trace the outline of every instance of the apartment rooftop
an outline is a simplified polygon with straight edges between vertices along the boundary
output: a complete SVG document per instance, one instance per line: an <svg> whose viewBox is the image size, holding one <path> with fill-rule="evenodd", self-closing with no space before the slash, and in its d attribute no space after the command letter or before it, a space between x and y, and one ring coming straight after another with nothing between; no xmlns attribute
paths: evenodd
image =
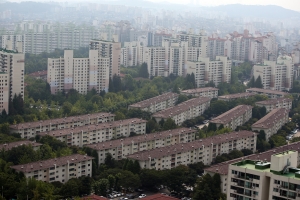
<svg viewBox="0 0 300 200"><path fill-rule="evenodd" d="M158 96L138 102L129 106L129 107L136 108L144 108L148 107L153 104L162 102L172 98L180 96L176 93L169 92Z"/></svg>
<svg viewBox="0 0 300 200"><path fill-rule="evenodd" d="M108 117L113 117L116 115L109 113L93 113L95 114L90 114L74 116L69 117L52 119L39 121L34 122L30 122L22 123L14 125L10 125L10 129L20 130L21 129L32 128L36 128L41 126L45 126L59 124L74 122L79 121L85 121L89 119L103 118Z"/></svg>
<svg viewBox="0 0 300 200"><path fill-rule="evenodd" d="M211 119L210 123L225 124L229 123L229 122L238 117L242 115L247 112L247 111L252 109L254 107L247 105L239 105L228 111L218 116L212 120Z"/></svg>
<svg viewBox="0 0 300 200"><path fill-rule="evenodd" d="M88 147L97 150L102 150L114 148L119 147L123 145L124 146L129 145L133 143L141 143L154 140L163 139L171 135L174 136L178 136L182 134L192 133L196 133L197 131L193 129L185 128L180 128L176 129L165 131L148 134L128 138L124 138L120 139L107 141L103 142L98 142L100 143L86 145L86 147Z"/></svg>
<svg viewBox="0 0 300 200"><path fill-rule="evenodd" d="M250 137L256 134L255 132L245 131L240 131L238 132L233 132L215 136L198 140L191 142L185 143L181 143L164 147L154 149L145 151L138 152L131 155L128 155L127 158L130 158L136 160L149 160L149 157L153 158L157 158L157 159L165 157L175 153L183 153L187 152L204 147L210 147L210 146L219 144L239 139L246 138Z"/></svg>
<svg viewBox="0 0 300 200"><path fill-rule="evenodd" d="M279 103L290 102L292 102L292 99L288 98L286 98L282 97L284 98L271 99L263 101L256 102L256 104L263 105L275 105Z"/></svg>
<svg viewBox="0 0 300 200"><path fill-rule="evenodd" d="M27 163L27 164L11 166L11 168L16 169L14 170L20 171L24 173L32 172L37 170L41 170L48 169L54 167L75 163L83 162L84 161L88 161L93 159L95 158L88 156L79 154L75 154L73 155L56 158L45 160L35 162Z"/></svg>
<svg viewBox="0 0 300 200"><path fill-rule="evenodd" d="M285 117L289 112L289 110L284 108L278 108L274 109L265 116L259 120L250 127L255 128L270 128L274 126L277 122L278 121Z"/></svg>
<svg viewBox="0 0 300 200"><path fill-rule="evenodd" d="M244 92L244 93L231 94L227 95L219 96L219 99L227 99L229 100L233 99L246 98L257 95L253 93Z"/></svg>
<svg viewBox="0 0 300 200"><path fill-rule="evenodd" d="M283 92L279 91L266 89L256 88L250 88L245 90L247 91L245 92L253 92L267 94L271 94L280 95L284 96L288 94L288 93Z"/></svg>
<svg viewBox="0 0 300 200"><path fill-rule="evenodd" d="M217 88L209 87L206 87L202 88L198 88L185 90L181 91L181 93L190 94L205 92L212 91L219 91L219 89Z"/></svg>
<svg viewBox="0 0 300 200"><path fill-rule="evenodd" d="M134 124L145 123L148 121L136 118L132 118L130 119L126 119L124 120L107 122L96 124L92 124L83 126L79 126L72 128L63 129L59 129L51 131L49 131L38 133L38 135L43 136L49 135L50 136L57 137L67 135L72 133L74 134L84 132L89 132L104 129L114 128L122 126L126 126L130 124Z"/></svg>
<svg viewBox="0 0 300 200"><path fill-rule="evenodd" d="M2 150L6 151L10 150L15 147L18 147L24 145L31 145L33 147L37 147L43 145L34 141L24 140L22 141L20 141L8 143L0 144L0 151Z"/></svg>
<svg viewBox="0 0 300 200"><path fill-rule="evenodd" d="M159 112L153 114L153 117L166 118L170 118L188 110L189 109L202 104L209 102L212 99L208 97L196 97L198 98L193 98L184 102L181 103L175 106L167 108L167 109L159 111Z"/></svg>
<svg viewBox="0 0 300 200"><path fill-rule="evenodd" d="M271 160L271 156L275 154L275 153L279 153L285 151L291 150L300 151L300 142L296 142L288 145L281 146L268 151L256 154L253 154L239 158L227 161L213 165L205 169L203 169L207 172L218 173L223 175L227 175L228 173L229 165L243 160L265 160L268 162L272 161Z"/></svg>

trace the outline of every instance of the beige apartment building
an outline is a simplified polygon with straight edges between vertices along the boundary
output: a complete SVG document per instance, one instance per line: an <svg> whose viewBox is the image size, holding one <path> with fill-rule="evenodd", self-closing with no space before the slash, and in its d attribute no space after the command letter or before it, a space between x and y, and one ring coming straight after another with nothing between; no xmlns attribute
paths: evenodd
<svg viewBox="0 0 300 200"><path fill-rule="evenodd" d="M141 110L153 113L160 111L173 106L176 104L179 95L176 93L168 92L161 95L135 103L136 104L129 105L128 109L141 109Z"/></svg>
<svg viewBox="0 0 300 200"><path fill-rule="evenodd" d="M263 87L264 89L268 89L282 91L289 91L292 87L293 78L294 74L294 67L292 58L288 56L279 56L277 60L278 61L269 61L265 60L262 64L253 66L252 74L255 80L260 76L262 81Z"/></svg>
<svg viewBox="0 0 300 200"><path fill-rule="evenodd" d="M219 95L218 100L229 101L240 99L246 99L254 96L257 94L251 93L246 92L244 93L231 94L227 95L220 96Z"/></svg>
<svg viewBox="0 0 300 200"><path fill-rule="evenodd" d="M218 116L210 121L210 123L216 124L217 128L221 125L222 125L225 127L232 128L230 129L235 130L237 127L242 125L248 121L252 116L252 108L254 107L247 105L239 105L228 111Z"/></svg>
<svg viewBox="0 0 300 200"><path fill-rule="evenodd" d="M288 150L278 153L274 153L271 157L271 161L263 160L244 160L229 165L228 177L227 196L227 200L236 199L246 199L269 200L299 199L300 181L300 169L297 167L298 151L292 150Z"/></svg>
<svg viewBox="0 0 300 200"><path fill-rule="evenodd" d="M279 129L281 129L281 127L289 121L289 110L284 108L275 108L265 116L252 125L251 127L253 131L258 131L258 132L262 130L265 132L266 136L266 140L268 140L272 135L276 134Z"/></svg>
<svg viewBox="0 0 300 200"><path fill-rule="evenodd" d="M137 66L142 64L143 62L144 46L139 43L141 42L137 41L132 41L134 42L124 42L124 47L121 48L121 57L120 64L124 66L124 67L133 66Z"/></svg>
<svg viewBox="0 0 300 200"><path fill-rule="evenodd" d="M210 106L210 102L211 98L207 97L198 97L186 101L179 104L175 106L171 107L168 108L155 113L151 116L156 119L157 123L163 119L166 120L169 118L173 119L177 125L181 125L184 121L197 117L203 114L206 109Z"/></svg>
<svg viewBox="0 0 300 200"><path fill-rule="evenodd" d="M187 74L190 74L194 73L197 87L204 87L207 83L212 82L217 86L221 83L224 82L229 83L231 80L231 71L232 61L227 58L228 57L222 56L217 56L215 60L210 60L209 57L199 57L198 61L188 61L187 64Z"/></svg>
<svg viewBox="0 0 300 200"><path fill-rule="evenodd" d="M18 172L22 172L26 178L34 178L34 179L46 182L53 182L58 181L63 183L67 182L70 178L78 178L82 176L86 176L91 177L92 175L92 160L95 158L84 155L78 154L67 156L40 161L19 165L12 166L10 167Z"/></svg>
<svg viewBox="0 0 300 200"><path fill-rule="evenodd" d="M288 144L290 145L281 146L265 152L262 152L258 154L253 154L243 157L231 160L214 165L212 165L204 170L204 173L208 173L212 176L216 173L220 174L221 178L221 191L226 194L228 190L227 187L228 186L227 181L229 181L234 177L228 176L229 172L229 165L235 163L240 162L244 160L260 160L270 162L271 160L271 156L274 154L285 151L294 150L299 151L298 147L299 149L300 142L297 142L293 143ZM297 162L298 160L297 167L300 163L300 154L298 154L298 157ZM258 198L253 198L256 199Z"/></svg>
<svg viewBox="0 0 300 200"><path fill-rule="evenodd" d="M167 146L178 144L191 142L195 140L195 135L197 132L197 130L186 128L179 128L176 129L165 131L148 134L127 138L96 143L95 144L85 145L85 146L97 151L98 155L98 160L99 164L104 163L107 153L110 153L115 160L120 160L126 158L126 156L135 153L149 150Z"/></svg>
<svg viewBox="0 0 300 200"><path fill-rule="evenodd" d="M271 99L263 101L256 102L255 105L261 107L265 107L267 112L269 112L273 110L273 109L280 108L285 108L289 110L292 109L292 99L288 98L278 98L276 99Z"/></svg>
<svg viewBox="0 0 300 200"><path fill-rule="evenodd" d="M9 111L9 102L13 99L15 95L21 95L24 100L24 61L25 57L23 53L21 53L23 49L17 49L20 51L14 51L8 48L9 49L1 49L0 47L0 115L3 110L5 110L8 115Z"/></svg>
<svg viewBox="0 0 300 200"><path fill-rule="evenodd" d="M246 92L252 93L265 95L272 99L286 97L284 96L288 95L288 93L274 90L267 89L255 88L248 88L250 89L246 89Z"/></svg>
<svg viewBox="0 0 300 200"><path fill-rule="evenodd" d="M95 114L90 114L74 116L69 117L52 119L48 120L44 120L34 122L30 122L22 123L14 125L10 125L10 133L15 133L20 134L21 138L29 138L27 139L34 137L39 133L41 132L52 131L60 129L74 128L74 127L90 125L91 124L97 124L101 123L114 121L114 114L106 113L93 113Z"/></svg>
<svg viewBox="0 0 300 200"><path fill-rule="evenodd" d="M25 145L26 146L31 146L34 150L38 150L42 144L40 143L34 142L36 141L23 140L21 141L12 142L8 143L0 144L0 151L8 151L12 149L13 148Z"/></svg>
<svg viewBox="0 0 300 200"><path fill-rule="evenodd" d="M187 96L200 97L219 98L218 97L218 93L219 89L217 88L209 87L205 87L203 88L199 88L184 90L180 92L182 94Z"/></svg>
<svg viewBox="0 0 300 200"><path fill-rule="evenodd" d="M85 145L97 143L119 138L122 137L129 137L131 133L135 133L141 135L146 133L146 120L139 119L135 118L130 118L132 119L127 119L118 121L102 122L104 123L86 125L84 126L73 127L73 128L60 129L38 133L38 135L43 136L48 135L54 137L59 140L66 143L69 145L77 146L81 147Z"/></svg>
<svg viewBox="0 0 300 200"><path fill-rule="evenodd" d="M138 152L127 156L128 159L136 160L139 161L141 168L160 170L166 169L170 169L177 166L182 165L186 165L195 163L202 162L206 165L210 165L214 160L216 156L224 153L228 153L235 149L239 150L246 149L252 149L254 152L256 149L256 133L248 131L241 131L237 132L233 132L202 139L191 142L177 144L145 151Z"/></svg>

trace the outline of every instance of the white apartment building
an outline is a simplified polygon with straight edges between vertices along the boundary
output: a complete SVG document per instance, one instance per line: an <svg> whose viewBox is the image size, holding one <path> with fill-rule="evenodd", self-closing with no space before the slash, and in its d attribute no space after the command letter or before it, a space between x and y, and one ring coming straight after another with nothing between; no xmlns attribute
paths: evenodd
<svg viewBox="0 0 300 200"><path fill-rule="evenodd" d="M137 41L133 41L135 42L124 42L124 47L121 48L121 57L120 64L124 66L124 67L133 66L137 66L142 64L143 63L144 53L144 46L139 43L141 42Z"/></svg>
<svg viewBox="0 0 300 200"><path fill-rule="evenodd" d="M210 121L210 123L216 124L217 128L221 125L222 125L225 127L232 128L230 129L235 130L237 127L242 125L248 121L252 116L252 108L254 107L247 105L239 105L228 111L218 116Z"/></svg>
<svg viewBox="0 0 300 200"><path fill-rule="evenodd" d="M136 103L128 106L128 109L141 109L141 110L153 113L160 111L173 106L176 104L179 95L176 93L168 92L161 95L148 99Z"/></svg>
<svg viewBox="0 0 300 200"><path fill-rule="evenodd" d="M282 91L289 91L292 87L294 71L294 67L293 62L291 57L287 56L279 56L276 63L276 61L269 61L265 60L263 64L259 65L254 65L253 67L252 74L255 80L260 76L262 81L263 87L264 89L268 89Z"/></svg>
<svg viewBox="0 0 300 200"><path fill-rule="evenodd" d="M86 176L91 177L92 175L92 160L95 158L84 155L78 154L67 156L46 160L40 161L19 165L11 166L11 168L15 170L24 174L26 178L34 178L34 179L46 182L53 182L58 181L63 183L67 182L70 178L78 178L82 176Z"/></svg>
<svg viewBox="0 0 300 200"><path fill-rule="evenodd" d="M231 94L227 95L220 96L219 95L218 100L229 101L240 99L245 99L250 98L256 95L257 94L251 93L246 92L244 93Z"/></svg>
<svg viewBox="0 0 300 200"><path fill-rule="evenodd" d="M4 49L0 48L0 114L4 109L8 115L9 111L9 102L13 99L15 95L21 95L24 100L24 66L25 58L24 54L19 51L20 53L17 52L10 49Z"/></svg>
<svg viewBox="0 0 300 200"><path fill-rule="evenodd" d="M292 109L292 99L288 98L278 98L276 99L271 99L263 101L256 102L255 105L261 107L265 107L267 112L269 112L273 110L273 109L280 108L285 108L289 110Z"/></svg>
<svg viewBox="0 0 300 200"><path fill-rule="evenodd" d="M48 120L43 120L34 122L30 122L22 123L14 125L10 125L10 133L15 133L20 134L21 138L30 138L35 137L38 133L42 132L58 130L77 127L80 126L84 126L92 124L97 124L101 123L114 121L114 114L106 113L93 113L95 114L90 114L74 116L69 117L52 119Z"/></svg>
<svg viewBox="0 0 300 200"><path fill-rule="evenodd" d="M205 97L214 98L218 98L218 93L219 89L217 88L209 87L205 87L203 88L199 88L184 90L180 92L183 95L190 96L190 95L194 97Z"/></svg>
<svg viewBox="0 0 300 200"><path fill-rule="evenodd" d="M231 69L232 61L227 58L228 57L221 56L217 56L215 60L210 60L207 56L206 58L200 57L199 57L198 61L188 61L187 64L187 74L191 74L194 73L197 87L204 87L207 83L212 82L217 86L218 85L223 82L229 83L231 80Z"/></svg>
<svg viewBox="0 0 300 200"><path fill-rule="evenodd" d="M251 127L253 131L258 131L258 132L262 130L265 132L266 136L266 140L268 140L272 135L276 134L279 129L281 129L281 127L289 121L289 110L285 108L276 108L271 111L265 116L252 125Z"/></svg>
<svg viewBox="0 0 300 200"><path fill-rule="evenodd" d="M120 160L126 158L126 156L135 153L172 145L190 142L194 141L197 130L186 128L180 128L176 129L165 131L148 134L132 137L96 143L84 146L97 151L98 155L98 160L99 164L104 163L107 153L110 153L115 160Z"/></svg>
<svg viewBox="0 0 300 200"><path fill-rule="evenodd" d="M266 95L268 98L273 99L280 98L284 97L288 95L288 93L274 90L267 89L255 88L248 88L250 89L246 89L246 92L257 94L259 94Z"/></svg>
<svg viewBox="0 0 300 200"><path fill-rule="evenodd" d="M198 97L186 101L179 104L175 106L171 107L168 108L155 113L151 116L156 119L157 123L163 119L166 120L169 118L173 119L177 125L181 125L184 121L197 117L203 114L206 109L210 106L210 102L211 98L207 97Z"/></svg>
<svg viewBox="0 0 300 200"><path fill-rule="evenodd" d="M38 150L42 144L40 143L34 142L36 141L23 140L21 141L12 142L8 143L0 144L0 151L8 151L12 149L13 148L25 145L26 146L31 146L34 150Z"/></svg>
<svg viewBox="0 0 300 200"><path fill-rule="evenodd" d="M251 132L247 131L240 131L238 132L233 132L202 139L191 142L177 144L145 151L138 152L127 156L128 159L136 160L139 161L141 168L160 170L166 169L170 169L177 166L182 165L186 165L201 162L205 165L210 165L214 160L216 156L224 153L228 153L235 149L239 150L246 149L251 149L256 150L256 133Z"/></svg>
<svg viewBox="0 0 300 200"><path fill-rule="evenodd" d="M139 134L142 135L146 133L146 120L134 118L128 119L118 121L102 122L104 123L85 125L86 126L81 126L70 128L60 129L38 133L38 135L43 136L50 136L54 137L59 140L66 143L69 145L83 147L84 145L93 144L123 137L129 137L131 133Z"/></svg>
<svg viewBox="0 0 300 200"><path fill-rule="evenodd" d="M228 186L227 181L231 181L232 176L228 176L229 172L229 168L230 164L236 163L239 162L246 160L253 160L260 161L258 160L270 162L271 160L271 156L274 154L285 151L294 150L299 151L298 147L299 149L300 142L297 142L293 143L288 144L290 145L281 146L265 152L262 152L258 154L253 154L243 157L231 160L213 165L205 169L204 168L204 173L208 173L212 176L216 173L220 174L221 178L221 191L226 194L228 190ZM298 160L297 167L300 163L300 154L298 154L298 157L297 162ZM253 199L257 199L259 198L255 198Z"/></svg>
<svg viewBox="0 0 300 200"><path fill-rule="evenodd" d="M228 177L227 196L227 200L236 199L247 199L272 200L299 199L300 181L300 170L297 166L298 152L293 150L288 150L278 153L274 153L271 157L271 161L263 160L244 160L229 165Z"/></svg>

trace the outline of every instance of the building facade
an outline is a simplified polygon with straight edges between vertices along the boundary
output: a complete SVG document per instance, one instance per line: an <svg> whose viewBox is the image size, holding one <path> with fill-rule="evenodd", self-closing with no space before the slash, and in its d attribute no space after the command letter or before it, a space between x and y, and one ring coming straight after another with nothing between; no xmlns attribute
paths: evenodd
<svg viewBox="0 0 300 200"><path fill-rule="evenodd" d="M265 107L267 112L269 112L273 110L273 109L280 108L285 108L289 110L292 109L292 99L288 98L279 98L277 99L271 99L263 101L256 102L255 105L261 107Z"/></svg>
<svg viewBox="0 0 300 200"><path fill-rule="evenodd" d="M218 93L219 89L217 88L210 87L207 87L203 88L199 88L184 90L180 92L182 94L187 96L200 97L201 97L218 98Z"/></svg>
<svg viewBox="0 0 300 200"><path fill-rule="evenodd" d="M185 120L191 119L199 116L203 114L206 109L210 106L210 102L211 98L207 97L198 97L186 101L175 106L171 107L168 108L155 113L151 116L156 119L157 123L163 119L166 120L169 118L173 119L177 125L181 125Z"/></svg>

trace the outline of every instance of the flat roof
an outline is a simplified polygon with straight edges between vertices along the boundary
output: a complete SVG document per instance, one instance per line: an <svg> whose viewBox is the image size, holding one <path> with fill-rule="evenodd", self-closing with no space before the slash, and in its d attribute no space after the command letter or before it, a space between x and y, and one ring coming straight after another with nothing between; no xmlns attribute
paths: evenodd
<svg viewBox="0 0 300 200"><path fill-rule="evenodd" d="M266 128L270 128L276 125L277 121L281 120L283 118L288 115L289 111L288 109L284 108L277 108L275 109L274 109L266 115L251 126L253 128L262 128L262 129Z"/></svg>

